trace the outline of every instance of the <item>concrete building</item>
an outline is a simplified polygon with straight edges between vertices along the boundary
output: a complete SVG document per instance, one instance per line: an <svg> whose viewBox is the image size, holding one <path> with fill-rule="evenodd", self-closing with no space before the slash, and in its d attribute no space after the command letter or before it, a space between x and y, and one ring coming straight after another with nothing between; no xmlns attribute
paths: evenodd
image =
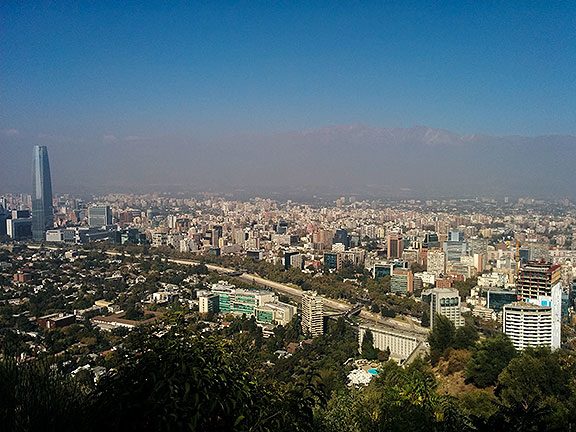
<svg viewBox="0 0 576 432"><path fill-rule="evenodd" d="M359 345L361 348L364 336L369 329L373 336L373 343L374 347L383 351L389 348L391 357L395 360L405 360L412 354L419 344L425 340L425 336L421 336L406 334L372 326L361 325L358 329L358 339Z"/></svg>
<svg viewBox="0 0 576 432"><path fill-rule="evenodd" d="M323 302L321 297L315 292L304 292L302 298L302 332L315 336L323 334Z"/></svg>
<svg viewBox="0 0 576 432"><path fill-rule="evenodd" d="M430 249L427 254L427 272L437 276L443 275L446 271L446 256L445 252L439 249Z"/></svg>
<svg viewBox="0 0 576 432"><path fill-rule="evenodd" d="M75 323L75 315L68 315L61 313L57 313L45 316L44 316L37 319L37 323L42 327L46 329L51 329L64 327Z"/></svg>
<svg viewBox="0 0 576 432"><path fill-rule="evenodd" d="M516 302L504 306L503 332L510 337L516 349L521 350L529 346L547 346L557 350L560 346L560 333L559 329L553 329L553 315L551 306L541 306L524 302Z"/></svg>
<svg viewBox="0 0 576 432"><path fill-rule="evenodd" d="M525 301L538 300L538 297L543 296L551 297L552 293L552 286L561 281L562 272L560 264L554 265L542 261L540 262L528 262L525 266L521 267L519 273L517 281L517 290L520 300Z"/></svg>
<svg viewBox="0 0 576 432"><path fill-rule="evenodd" d="M460 327L464 325L464 320L461 315L461 301L458 290L450 288L434 288L426 291L428 291L430 295L430 327L433 328L436 314L440 314L446 316L456 327Z"/></svg>
<svg viewBox="0 0 576 432"><path fill-rule="evenodd" d="M219 302L218 295L209 291L198 291L197 295L199 303L199 313L207 313L211 312L216 313L219 311L218 304Z"/></svg>
<svg viewBox="0 0 576 432"><path fill-rule="evenodd" d="M217 313L229 313L241 315L254 316L259 323L274 323L285 325L289 323L297 312L297 308L295 306L278 301L276 294L272 292L263 290L250 290L240 289L223 281L218 282L220 283L212 284L210 290L203 290L198 292L199 308L199 313L206 313L210 312Z"/></svg>
<svg viewBox="0 0 576 432"><path fill-rule="evenodd" d="M255 315L257 322L266 323L276 323L282 325L286 325L290 323L297 312L297 308L292 305L280 302L275 302L273 303L266 303L260 306L255 309Z"/></svg>

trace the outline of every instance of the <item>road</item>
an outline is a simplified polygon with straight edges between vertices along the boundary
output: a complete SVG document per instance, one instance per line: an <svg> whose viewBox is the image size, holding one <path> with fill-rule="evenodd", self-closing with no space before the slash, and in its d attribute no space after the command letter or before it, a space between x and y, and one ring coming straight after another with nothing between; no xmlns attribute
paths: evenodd
<svg viewBox="0 0 576 432"><path fill-rule="evenodd" d="M366 310L361 310L359 316L364 320L368 322L372 325L376 322L379 327L383 327L400 332L416 333L422 335L426 334L428 330L414 324L403 323L389 318L383 318L378 314L374 314ZM302 290L277 282L266 279L254 274L244 273L236 277L247 283L252 283L270 289L301 299L303 292ZM345 301L338 301L322 297L323 303L326 308L338 311L346 311L355 306ZM215 265L204 263L208 270L226 274L236 272L236 270ZM168 258L167 262L183 265L201 265L199 261L187 259ZM121 256L123 253L114 251L104 251L107 255L114 256ZM53 247L48 247L48 249L54 250L58 250L61 248ZM37 250L39 246L28 246ZM140 254L133 257L142 257ZM130 257L130 254L124 253L124 254Z"/></svg>

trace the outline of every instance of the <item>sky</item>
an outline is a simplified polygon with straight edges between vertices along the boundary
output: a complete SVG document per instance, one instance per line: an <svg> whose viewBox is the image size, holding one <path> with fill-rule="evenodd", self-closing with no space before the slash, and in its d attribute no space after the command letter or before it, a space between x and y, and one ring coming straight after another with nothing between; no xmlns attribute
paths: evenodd
<svg viewBox="0 0 576 432"><path fill-rule="evenodd" d="M175 137L208 142L232 137L279 133L338 125L363 124L381 128L421 125L467 134L539 136L551 134L576 135L576 3L569 1L318 1L83 1L1 0L0 5L0 145L18 137L20 145L55 144L77 151L116 142L163 139L168 147ZM10 155L0 149L0 156L13 163Z"/></svg>

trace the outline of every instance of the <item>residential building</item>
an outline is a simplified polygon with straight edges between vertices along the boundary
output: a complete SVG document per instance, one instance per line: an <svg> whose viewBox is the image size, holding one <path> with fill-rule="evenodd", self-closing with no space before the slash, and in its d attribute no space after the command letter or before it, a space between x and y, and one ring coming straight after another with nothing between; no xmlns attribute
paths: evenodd
<svg viewBox="0 0 576 432"><path fill-rule="evenodd" d="M560 330L553 328L553 315L551 306L543 306L522 302L516 302L504 306L503 332L510 337L516 349L521 350L529 346L547 346L553 349L560 348Z"/></svg>
<svg viewBox="0 0 576 432"><path fill-rule="evenodd" d="M304 333L315 336L323 334L323 302L321 297L315 292L303 292L302 299L302 329Z"/></svg>
<svg viewBox="0 0 576 432"><path fill-rule="evenodd" d="M445 252L439 249L430 249L427 254L427 272L437 276L443 275L446 271L446 256Z"/></svg>

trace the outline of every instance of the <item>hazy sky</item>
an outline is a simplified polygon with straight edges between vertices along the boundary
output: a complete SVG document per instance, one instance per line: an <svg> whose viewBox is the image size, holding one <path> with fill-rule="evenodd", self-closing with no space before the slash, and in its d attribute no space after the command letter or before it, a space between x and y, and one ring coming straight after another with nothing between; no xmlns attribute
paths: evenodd
<svg viewBox="0 0 576 432"><path fill-rule="evenodd" d="M466 133L484 133L500 135L576 134L576 4L571 1L362 1L115 1L0 1L0 128L5 131L93 139L111 135L120 137L177 134L206 138L246 133L276 132L338 124L363 123L381 127L424 125Z"/></svg>
<svg viewBox="0 0 576 432"><path fill-rule="evenodd" d="M565 193L576 191L576 180L572 174L576 148L575 139L523 141L490 139L429 139L439 132L420 129L392 132L366 127L321 129L328 126L362 124L377 128L428 126L465 134L537 136L551 134L576 135L576 3L572 1L312 1L128 1L0 0L0 192L29 190L33 144L48 144L55 192L91 190L114 191L124 188L174 184L190 187L325 186L334 190L375 188L376 192L402 188L433 193L525 193L530 191ZM292 132L317 128L321 130L310 134Z"/></svg>

